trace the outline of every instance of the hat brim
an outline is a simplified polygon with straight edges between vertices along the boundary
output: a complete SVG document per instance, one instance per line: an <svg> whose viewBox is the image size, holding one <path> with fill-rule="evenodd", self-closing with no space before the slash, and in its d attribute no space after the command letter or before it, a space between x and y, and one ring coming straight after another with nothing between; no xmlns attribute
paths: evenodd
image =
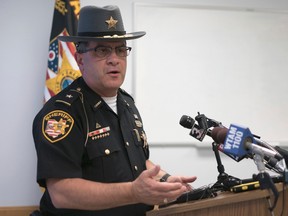
<svg viewBox="0 0 288 216"><path fill-rule="evenodd" d="M128 33L124 35L115 35L109 36L111 35L106 36L96 37L76 36L58 36L58 39L65 42L77 42L96 41L111 41L126 40L130 40L139 38L145 35L147 33L143 31L141 31L139 32Z"/></svg>

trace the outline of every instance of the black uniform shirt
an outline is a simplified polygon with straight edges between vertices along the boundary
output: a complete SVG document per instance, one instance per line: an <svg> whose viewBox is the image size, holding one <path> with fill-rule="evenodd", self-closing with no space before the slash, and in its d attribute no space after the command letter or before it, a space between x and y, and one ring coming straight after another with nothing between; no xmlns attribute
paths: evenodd
<svg viewBox="0 0 288 216"><path fill-rule="evenodd" d="M45 180L49 178L81 178L99 182L109 183L118 182L127 182L132 181L137 178L142 171L146 169L145 163L149 156L149 150L140 115L134 103L133 98L124 91L119 88L117 99L117 114L103 101L101 97L94 92L89 88L81 77L80 77L69 86L58 94L49 100L35 118L33 124L33 135L38 158L37 175L38 184L44 187L46 186ZM151 209L151 206L141 204L131 205L100 211L83 211L68 209L56 209L52 203L47 189L41 198L40 208L44 215L99 215L136 216L145 215L146 211Z"/></svg>

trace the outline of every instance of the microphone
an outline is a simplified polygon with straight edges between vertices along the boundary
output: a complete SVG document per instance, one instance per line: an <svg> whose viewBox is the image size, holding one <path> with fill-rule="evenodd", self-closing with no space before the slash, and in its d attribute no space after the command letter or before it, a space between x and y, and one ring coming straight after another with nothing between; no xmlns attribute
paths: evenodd
<svg viewBox="0 0 288 216"><path fill-rule="evenodd" d="M237 156L230 154L227 153L223 151L223 144L217 138L218 133L223 133L223 130L221 129L226 129L225 132L225 137L226 135L227 129L223 127L214 127L213 130L209 129L204 129L199 126L196 124L194 119L189 116L185 115L183 115L180 120L180 125L188 129L192 129L191 130L189 135L202 142L202 141L206 135L207 135L213 138L213 139L218 145L218 150L225 154L234 160L238 162L242 160L244 157L241 158Z"/></svg>
<svg viewBox="0 0 288 216"><path fill-rule="evenodd" d="M194 126L195 122L195 120L189 116L185 115L183 115L180 120L179 124L188 129L190 129Z"/></svg>
<svg viewBox="0 0 288 216"><path fill-rule="evenodd" d="M277 172L281 172L285 171L286 167L286 163L283 159L283 161L278 161L276 158L272 157L264 156L264 160L266 161L265 166L271 170L273 170Z"/></svg>
<svg viewBox="0 0 288 216"><path fill-rule="evenodd" d="M224 143L223 145L228 129L224 127L214 127L211 132L211 136L214 141L214 142L218 144L218 150L220 151L234 160L238 162L245 158L252 158L252 155L247 153L247 154L241 156L239 155L232 154L224 150ZM224 136L224 140L223 138Z"/></svg>
<svg viewBox="0 0 288 216"><path fill-rule="evenodd" d="M284 158L286 164L288 165L288 151L278 146L275 146L275 150L279 152Z"/></svg>
<svg viewBox="0 0 288 216"><path fill-rule="evenodd" d="M196 124L194 119L189 116L185 115L183 115L180 120L180 125L188 129L191 129L190 134L191 136L200 141L202 141L206 135L211 136L211 130L209 129L204 129L199 126Z"/></svg>
<svg viewBox="0 0 288 216"><path fill-rule="evenodd" d="M196 122L191 116L183 115L180 120L180 125L186 128L191 130L189 135L202 142L206 135L210 136L218 145L218 150L220 151L234 160L238 162L245 158L249 158L254 159L252 154L257 152L267 157L265 159L269 165L275 168L279 167L278 161L284 158L276 151L271 150L265 147L260 146L268 146L265 142L260 140L258 136L252 134L248 128L246 128L249 132L246 136L247 139L249 136L250 142L247 140L245 142L246 147L243 147L238 151L236 153L230 150L224 149L225 145L225 140L229 130L226 128L217 126L212 129L205 129L196 124ZM276 163L271 157L273 157L277 159Z"/></svg>
<svg viewBox="0 0 288 216"><path fill-rule="evenodd" d="M253 153L255 154L259 154L265 156L272 157L278 160L278 161L283 159L282 155L280 155L277 151L273 151L267 148L258 145L256 140L254 139L253 135L250 131L249 128L240 126L239 125L231 124L229 130L225 128L216 129L215 132L212 132L212 138L219 143L223 143L223 149L224 153L230 154L241 158L247 156L245 155Z"/></svg>

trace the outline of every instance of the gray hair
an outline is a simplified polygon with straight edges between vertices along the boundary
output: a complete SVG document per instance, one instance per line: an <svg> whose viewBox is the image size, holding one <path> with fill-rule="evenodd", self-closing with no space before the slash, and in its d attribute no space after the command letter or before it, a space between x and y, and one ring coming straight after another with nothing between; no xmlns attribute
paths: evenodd
<svg viewBox="0 0 288 216"><path fill-rule="evenodd" d="M77 53L81 53L80 54L85 52L86 49L88 45L88 42L86 41L84 42L78 42L76 45L76 49Z"/></svg>

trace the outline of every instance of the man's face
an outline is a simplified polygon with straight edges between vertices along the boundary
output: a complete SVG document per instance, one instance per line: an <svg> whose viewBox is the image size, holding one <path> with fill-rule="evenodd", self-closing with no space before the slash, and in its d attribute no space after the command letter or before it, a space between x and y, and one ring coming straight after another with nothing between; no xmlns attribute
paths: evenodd
<svg viewBox="0 0 288 216"><path fill-rule="evenodd" d="M117 91L124 81L126 72L127 60L126 62L127 57L123 57L119 56L119 50L117 50L118 54L117 56L115 48L120 47L126 46L126 41L119 41L117 42L89 42L86 49L91 49L97 47L97 51L93 50L80 54L76 52L76 60L80 69L82 73L82 76L89 87L101 96L109 97L117 95ZM100 56L105 54L106 51L107 56L101 58ZM111 54L109 54L111 50L110 48L112 48Z"/></svg>

